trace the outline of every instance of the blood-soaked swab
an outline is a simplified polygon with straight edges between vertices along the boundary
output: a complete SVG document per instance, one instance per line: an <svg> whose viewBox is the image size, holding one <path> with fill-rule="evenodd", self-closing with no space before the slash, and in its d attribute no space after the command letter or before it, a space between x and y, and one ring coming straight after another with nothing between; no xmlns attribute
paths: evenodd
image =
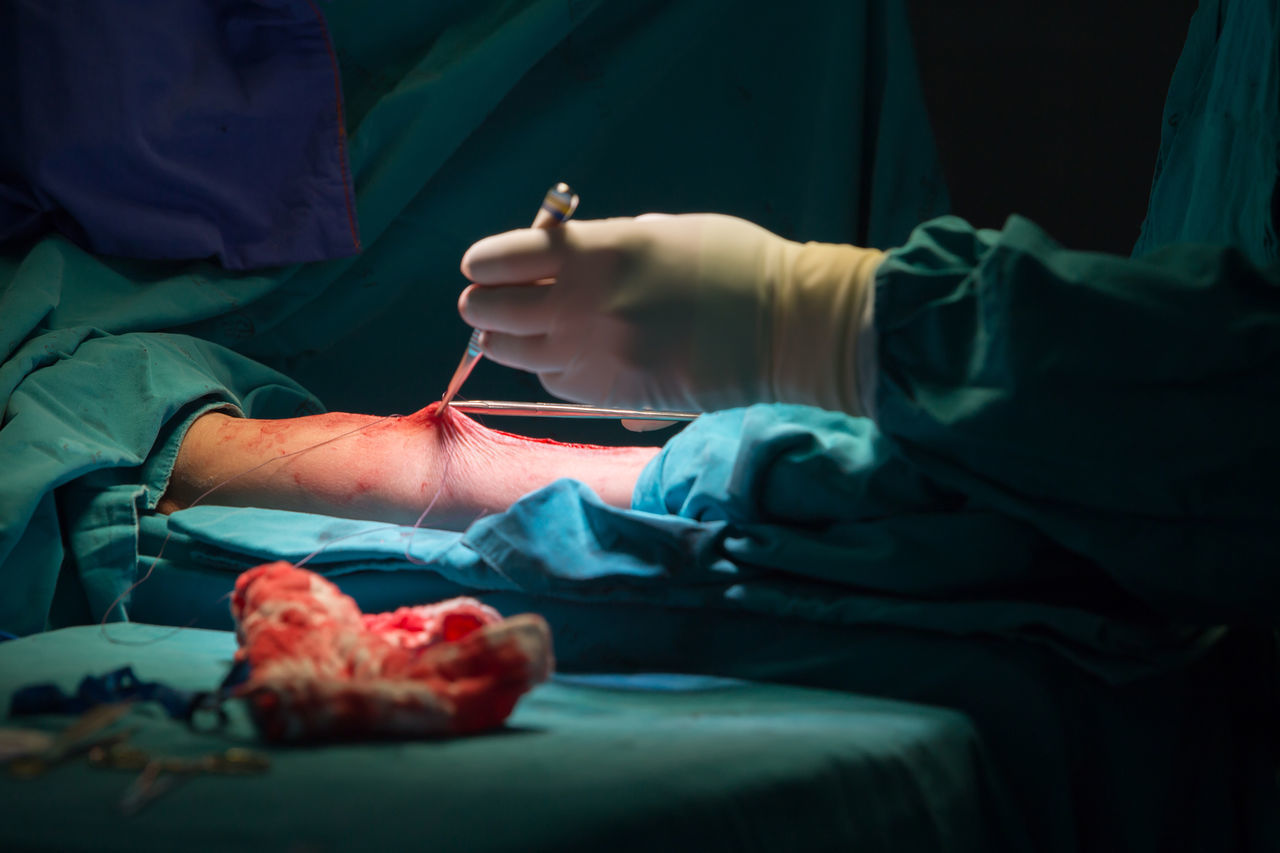
<svg viewBox="0 0 1280 853"><path fill-rule="evenodd" d="M240 644L236 659L249 664L249 678L235 692L247 700L259 732L270 741L290 741L378 736L414 737L479 732L501 725L521 695L550 676L554 664L549 630L543 618L529 613L504 620L492 609L469 597L377 615L363 615L353 601L323 577L281 561L251 569L238 578L231 604Z"/></svg>

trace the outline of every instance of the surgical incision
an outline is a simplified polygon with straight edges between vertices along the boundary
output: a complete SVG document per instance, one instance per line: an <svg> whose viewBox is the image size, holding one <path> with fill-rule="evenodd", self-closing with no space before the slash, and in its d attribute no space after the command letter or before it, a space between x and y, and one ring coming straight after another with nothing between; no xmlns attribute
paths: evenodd
<svg viewBox="0 0 1280 853"><path fill-rule="evenodd" d="M430 527L460 529L482 515L503 510L523 495L564 476L584 481L609 503L626 507L641 469L657 451L653 448L617 448L566 444L514 435L485 427L448 407L442 412L435 403L411 415L386 417L341 413L277 420L253 420L214 411L196 420L184 438L167 491L157 507L160 512L172 512L198 503L231 506L257 506L413 524L430 508L422 523Z"/></svg>

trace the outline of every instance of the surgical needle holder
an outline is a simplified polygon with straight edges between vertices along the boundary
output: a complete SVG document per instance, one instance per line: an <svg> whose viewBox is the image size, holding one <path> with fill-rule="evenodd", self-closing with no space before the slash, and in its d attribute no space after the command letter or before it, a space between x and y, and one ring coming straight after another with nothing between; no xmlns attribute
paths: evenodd
<svg viewBox="0 0 1280 853"><path fill-rule="evenodd" d="M542 228L553 227L566 221L573 215L580 199L565 182L559 182L547 192L532 224L533 228ZM473 331L463 356L448 385L440 403L440 412L446 408L474 369L482 355L482 332L478 329Z"/></svg>

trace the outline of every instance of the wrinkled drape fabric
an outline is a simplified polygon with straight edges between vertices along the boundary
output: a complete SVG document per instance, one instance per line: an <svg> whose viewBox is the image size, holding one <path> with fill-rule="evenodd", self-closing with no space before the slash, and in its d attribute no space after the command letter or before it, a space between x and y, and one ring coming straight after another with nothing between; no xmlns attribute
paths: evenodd
<svg viewBox="0 0 1280 853"><path fill-rule="evenodd" d="M1201 242L1235 246L1257 265L1276 260L1278 251L1275 221L1277 206L1276 185L1280 146L1280 7L1272 0L1203 0L1191 23L1186 43L1175 69L1164 108L1161 140L1147 215L1133 253L1138 256L1170 243Z"/></svg>
<svg viewBox="0 0 1280 853"><path fill-rule="evenodd" d="M339 69L320 12L312 0L203 0L195 3L137 0L124 4L94 0L12 0L0 8L0 105L7 120L0 124L0 246L56 230L96 253L129 257L186 259L216 257L230 269L269 267L352 255L360 245L346 158Z"/></svg>
<svg viewBox="0 0 1280 853"><path fill-rule="evenodd" d="M1280 266L1255 267L1235 248L1179 244L1133 260L1063 249L1027 220L1012 219L1001 232L979 232L953 217L925 225L884 263L877 282L877 311L881 372L877 420L913 472L964 496L965 504L1028 523L1053 541L1101 567L1115 582L1154 609L1200 624L1243 623L1276 626L1280 611L1280 539L1274 536L1280 513L1273 491L1280 480Z"/></svg>

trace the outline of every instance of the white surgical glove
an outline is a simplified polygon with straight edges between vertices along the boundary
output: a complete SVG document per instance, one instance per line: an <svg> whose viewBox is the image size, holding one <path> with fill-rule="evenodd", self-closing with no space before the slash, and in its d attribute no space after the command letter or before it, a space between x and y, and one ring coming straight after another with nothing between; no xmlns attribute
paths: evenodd
<svg viewBox="0 0 1280 853"><path fill-rule="evenodd" d="M706 411L758 402L796 402L865 415L872 346L868 347L873 275L884 253L845 245L791 242L745 220L716 214L650 215L633 218L569 222L554 229L522 229L486 238L473 245L462 258L462 271L473 283L458 299L461 316L484 333L485 356L501 364L537 373L546 389L559 397L597 405Z"/></svg>

